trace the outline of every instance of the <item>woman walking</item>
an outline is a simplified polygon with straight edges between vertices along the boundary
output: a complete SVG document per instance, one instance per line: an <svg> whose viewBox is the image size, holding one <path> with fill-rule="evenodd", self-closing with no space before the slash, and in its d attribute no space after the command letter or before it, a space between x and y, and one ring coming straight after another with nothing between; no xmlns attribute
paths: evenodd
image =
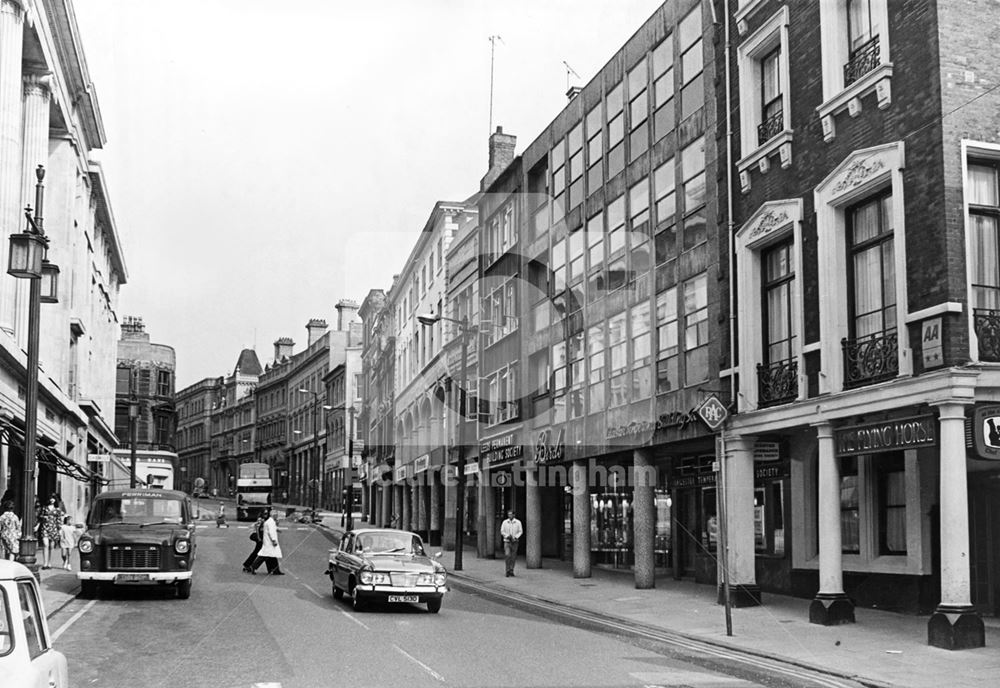
<svg viewBox="0 0 1000 688"><path fill-rule="evenodd" d="M53 549L60 544L60 528L63 522L64 512L57 506L57 497L53 495L49 497L48 503L41 511L39 522L39 533L42 546L42 564L41 569L50 569Z"/></svg>
<svg viewBox="0 0 1000 688"><path fill-rule="evenodd" d="M259 553L263 542L264 530L263 531L264 519L263 511L251 528L250 540L254 541L254 546L253 550L250 554L244 561L242 565L243 572L248 573L254 573L253 569L251 568Z"/></svg>
<svg viewBox="0 0 1000 688"><path fill-rule="evenodd" d="M252 565L250 572L254 574L261 563L266 563L268 575L284 575L280 568L279 561L282 557L282 553L277 536L277 527L270 509L266 509L265 514L265 520L263 526L263 541L257 556Z"/></svg>
<svg viewBox="0 0 1000 688"><path fill-rule="evenodd" d="M19 549L19 542L22 535L22 525L20 519L13 511L14 505L13 501L5 501L0 514L0 556L5 559L14 559L18 553Z"/></svg>

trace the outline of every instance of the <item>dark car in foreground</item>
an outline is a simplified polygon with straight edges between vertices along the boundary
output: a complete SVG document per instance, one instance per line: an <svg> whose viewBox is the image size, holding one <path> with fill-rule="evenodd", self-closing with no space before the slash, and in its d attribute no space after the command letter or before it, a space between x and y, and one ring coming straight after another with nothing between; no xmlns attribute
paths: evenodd
<svg viewBox="0 0 1000 688"><path fill-rule="evenodd" d="M371 602L379 601L391 604L425 603L429 612L436 613L440 610L444 595L447 591L447 574L443 565L427 555L420 537L411 532L393 529L364 529L345 533L339 547L330 550L327 573L332 581L333 596L340 600L346 592L350 595L355 610L361 611Z"/></svg>
<svg viewBox="0 0 1000 688"><path fill-rule="evenodd" d="M184 492L159 489L131 489L100 493L93 499L87 520L87 529L77 544L80 556L80 570L77 575L81 583L83 597L94 597L100 588L118 585L144 585L175 586L177 598L186 599L190 596L196 547L194 516L190 499Z"/></svg>

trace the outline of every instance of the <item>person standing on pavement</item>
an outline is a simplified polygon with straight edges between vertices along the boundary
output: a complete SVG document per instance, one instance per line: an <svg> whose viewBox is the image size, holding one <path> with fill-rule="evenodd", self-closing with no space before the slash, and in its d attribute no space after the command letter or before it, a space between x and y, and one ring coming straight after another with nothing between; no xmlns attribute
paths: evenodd
<svg viewBox="0 0 1000 688"><path fill-rule="evenodd" d="M41 569L50 569L53 551L60 541L60 530L63 520L64 513L58 506L57 497L53 495L48 498L48 503L41 511L41 517L39 521L39 531L42 548L42 562Z"/></svg>
<svg viewBox="0 0 1000 688"><path fill-rule="evenodd" d="M242 567L243 572L249 573L253 573L252 566L258 555L262 546L264 533L263 528L265 518L263 511L253 525L251 530L250 539L254 541L254 547L252 552L244 561Z"/></svg>
<svg viewBox="0 0 1000 688"><path fill-rule="evenodd" d="M71 570L71 553L76 544L76 538L77 534L76 529L70 522L70 516L63 516L63 522L60 527L59 541L64 570Z"/></svg>
<svg viewBox="0 0 1000 688"><path fill-rule="evenodd" d="M14 559L18 553L19 549L19 542L22 535L22 525L20 519L14 512L14 503L10 501L3 502L2 513L0 516L0 556L5 559Z"/></svg>
<svg viewBox="0 0 1000 688"><path fill-rule="evenodd" d="M515 516L513 510L507 512L508 518L502 523L500 532L504 545L506 573L506 577L513 577L517 553L519 539L523 533L523 528L521 522Z"/></svg>
<svg viewBox="0 0 1000 688"><path fill-rule="evenodd" d="M263 526L263 541L257 556L252 564L250 572L255 574L261 563L266 563L268 575L285 575L280 569L279 560L283 557L278 538L277 526L270 509L265 511L266 515Z"/></svg>
<svg viewBox="0 0 1000 688"><path fill-rule="evenodd" d="M216 518L217 528L228 527L228 524L226 523L225 510L225 504L220 502L219 507Z"/></svg>

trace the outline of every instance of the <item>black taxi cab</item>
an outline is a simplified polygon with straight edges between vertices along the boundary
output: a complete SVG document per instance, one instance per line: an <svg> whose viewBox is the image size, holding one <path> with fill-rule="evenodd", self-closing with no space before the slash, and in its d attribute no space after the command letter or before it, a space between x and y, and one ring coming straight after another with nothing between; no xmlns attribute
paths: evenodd
<svg viewBox="0 0 1000 688"><path fill-rule="evenodd" d="M103 588L119 585L149 585L174 586L178 598L186 600L190 596L196 550L195 519L190 498L183 492L158 489L131 489L100 493L94 498L87 517L86 528L77 545L80 557L80 569L77 575L81 583L82 597L93 597Z"/></svg>

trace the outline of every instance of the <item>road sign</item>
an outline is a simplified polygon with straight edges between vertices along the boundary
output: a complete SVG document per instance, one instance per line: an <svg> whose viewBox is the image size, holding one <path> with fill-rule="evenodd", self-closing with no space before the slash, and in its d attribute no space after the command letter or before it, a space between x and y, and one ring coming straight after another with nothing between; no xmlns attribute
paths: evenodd
<svg viewBox="0 0 1000 688"><path fill-rule="evenodd" d="M697 414L710 430L715 431L719 429L724 424L728 417L728 412L725 406L715 395L710 395L696 410Z"/></svg>

